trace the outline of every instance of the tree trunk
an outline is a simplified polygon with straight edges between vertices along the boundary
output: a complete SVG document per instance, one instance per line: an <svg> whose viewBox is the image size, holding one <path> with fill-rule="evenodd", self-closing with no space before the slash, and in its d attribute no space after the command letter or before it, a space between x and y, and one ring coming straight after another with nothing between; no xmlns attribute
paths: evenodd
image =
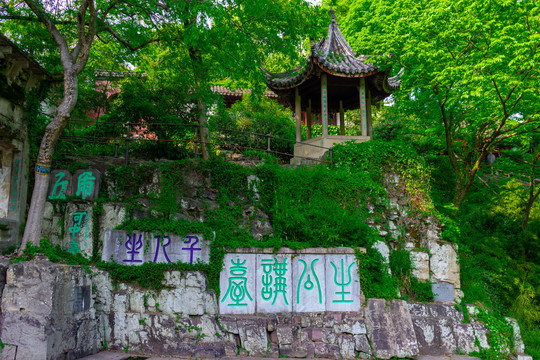
<svg viewBox="0 0 540 360"><path fill-rule="evenodd" d="M534 188L535 180L531 179L529 191L529 195L527 203L524 212L522 223L522 230L525 231L527 227L530 214L530 212L536 199L539 197L540 193L540 188L535 194L534 192Z"/></svg>
<svg viewBox="0 0 540 360"><path fill-rule="evenodd" d="M206 108L205 103L201 101L198 104L199 112L199 134L201 146L202 160L209 160L209 153L208 149L209 143L209 135L208 126L206 120Z"/></svg>
<svg viewBox="0 0 540 360"><path fill-rule="evenodd" d="M480 166L482 161L485 157L487 153L487 150L482 150L476 160L472 168L463 175L456 171L456 184L453 203L456 209L454 215L458 214L466 196L475 178L477 172Z"/></svg>
<svg viewBox="0 0 540 360"><path fill-rule="evenodd" d="M42 219L47 193L53 156L58 140L77 101L78 90L77 83L77 73L73 67L64 71L64 95L52 122L47 125L44 136L41 143L35 170L35 181L24 234L22 240L21 249L25 249L30 242L36 246L40 246Z"/></svg>
<svg viewBox="0 0 540 360"><path fill-rule="evenodd" d="M458 215L459 212L469 188L473 181L469 182L470 177L466 177L468 178L456 179L456 187L455 185L453 204L455 208L454 215Z"/></svg>

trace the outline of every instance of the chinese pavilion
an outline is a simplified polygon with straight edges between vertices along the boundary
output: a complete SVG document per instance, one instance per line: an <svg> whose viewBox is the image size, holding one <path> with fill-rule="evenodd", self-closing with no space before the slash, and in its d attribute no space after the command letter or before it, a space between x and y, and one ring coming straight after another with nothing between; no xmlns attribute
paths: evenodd
<svg viewBox="0 0 540 360"><path fill-rule="evenodd" d="M311 45L311 52L304 65L282 73L267 73L267 86L278 95L290 106L294 105L296 124L296 141L293 162L297 163L304 159L318 159L335 144L353 140L359 142L371 140L373 135L371 115L371 108L389 95L399 86L398 76L389 78L388 73L371 64L363 62L370 56L355 54L339 29L333 8L330 12L332 17L328 32L328 39L323 38L317 43ZM345 136L344 111L350 109L361 109L361 136ZM340 122L340 135L328 135L329 113L339 114ZM313 139L311 135L311 127L314 113L319 113L322 126L322 135ZM301 141L302 112L306 112L307 140Z"/></svg>

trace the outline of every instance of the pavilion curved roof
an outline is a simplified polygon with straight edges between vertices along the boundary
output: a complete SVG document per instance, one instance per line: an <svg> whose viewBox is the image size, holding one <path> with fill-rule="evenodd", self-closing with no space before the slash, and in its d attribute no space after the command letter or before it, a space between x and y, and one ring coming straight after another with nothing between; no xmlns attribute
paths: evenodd
<svg viewBox="0 0 540 360"><path fill-rule="evenodd" d="M328 38L323 38L312 47L311 52L305 63L285 72L279 73L273 73L267 72L266 77L268 86L277 90L293 88L303 83L310 77L317 67L325 72L339 77L358 78L369 76L380 72L378 67L365 62L371 55L356 55L340 31L333 8L331 10L332 20L329 26L328 33ZM380 87L391 92L399 87L399 76L388 78L385 75L385 83Z"/></svg>

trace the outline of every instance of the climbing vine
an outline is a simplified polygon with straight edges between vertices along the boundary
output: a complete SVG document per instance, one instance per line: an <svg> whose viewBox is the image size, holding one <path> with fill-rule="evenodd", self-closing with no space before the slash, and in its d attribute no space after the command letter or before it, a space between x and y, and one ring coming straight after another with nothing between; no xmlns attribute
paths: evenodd
<svg viewBox="0 0 540 360"><path fill-rule="evenodd" d="M367 297L378 296L395 299L399 282L390 276L378 253L370 247L380 237L370 224L381 219L388 203L388 195L385 186L385 168L403 172L409 193L418 192L417 211L421 212L427 209L422 202L427 190L421 186L428 186L428 169L416 163L412 149L375 142L336 147L333 160L326 164L295 169L282 167L271 157L261 153L262 163L255 168L242 167L217 157L205 162L187 160L116 166L110 166L104 174L99 198L93 201L93 253L90 260L98 267L107 271L115 282L132 282L149 289L160 289L163 285L163 272L171 270L199 270L207 273L210 287L219 294L219 276L227 250L242 247L302 248L324 246L366 247L367 254L358 253L362 286ZM104 212L103 205L108 202L122 203L126 210L126 219L116 228L130 232L137 231L156 234L173 234L177 235L200 234L206 239L211 239L209 264L192 264L174 263L131 266L101 261L102 239L99 238L100 220ZM255 223L268 220L274 230L256 238L251 231ZM42 252L58 261L67 253L45 242ZM196 203L195 207L186 206L186 199ZM73 263L82 257L69 257ZM249 175L256 177L248 184ZM357 162L356 157L362 157L363 161Z"/></svg>

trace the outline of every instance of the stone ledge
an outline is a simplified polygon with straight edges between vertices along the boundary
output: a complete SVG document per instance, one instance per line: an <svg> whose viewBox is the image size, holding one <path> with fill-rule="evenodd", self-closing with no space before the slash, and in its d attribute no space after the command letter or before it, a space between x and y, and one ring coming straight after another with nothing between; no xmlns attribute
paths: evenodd
<svg viewBox="0 0 540 360"><path fill-rule="evenodd" d="M255 254L354 254L356 249L362 252L366 252L366 248L337 247L327 248L322 247L301 249L292 249L284 247L278 250L271 248L252 247L250 248L245 248L227 249L228 253Z"/></svg>

